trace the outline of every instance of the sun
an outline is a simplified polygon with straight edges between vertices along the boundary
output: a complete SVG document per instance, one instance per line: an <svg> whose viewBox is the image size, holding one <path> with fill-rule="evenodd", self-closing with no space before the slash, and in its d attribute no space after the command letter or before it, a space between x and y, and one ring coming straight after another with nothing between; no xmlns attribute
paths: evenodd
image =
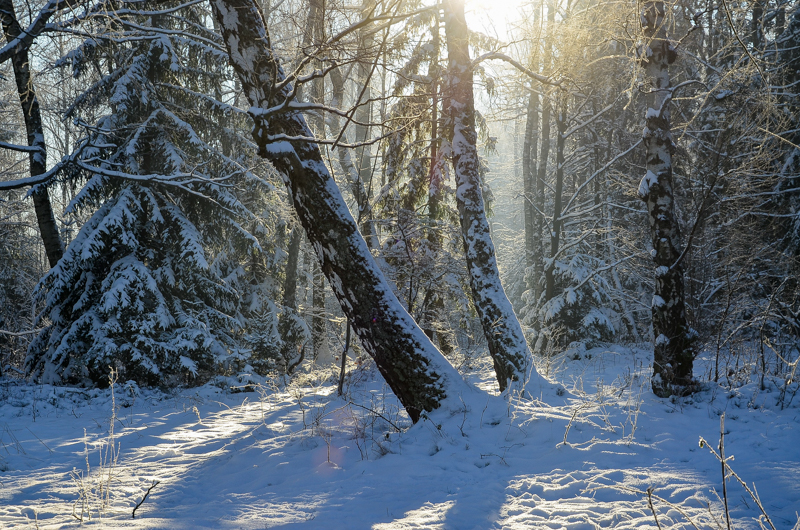
<svg viewBox="0 0 800 530"><path fill-rule="evenodd" d="M466 0L466 12L467 22L471 30L478 31L505 42L513 40L512 36L516 28L524 24L525 18L529 16L533 8L531 0Z"/></svg>

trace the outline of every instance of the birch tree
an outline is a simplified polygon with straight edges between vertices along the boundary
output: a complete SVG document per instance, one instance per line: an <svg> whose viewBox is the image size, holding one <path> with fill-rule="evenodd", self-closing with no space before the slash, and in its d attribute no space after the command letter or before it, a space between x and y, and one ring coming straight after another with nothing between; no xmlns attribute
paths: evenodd
<svg viewBox="0 0 800 530"><path fill-rule="evenodd" d="M456 196L472 295L488 345L501 391L513 384L523 386L530 366L530 352L518 320L501 284L489 225L485 213L479 171L473 88L473 68L469 53L469 37L465 17L463 0L447 0L443 3L448 57L448 67L444 87L444 109L448 121L451 155L457 189Z"/></svg>
<svg viewBox="0 0 800 530"><path fill-rule="evenodd" d="M213 0L211 4L229 54L230 61L240 80L255 122L254 135L260 154L271 162L282 176L299 218L320 261L322 269L344 313L368 354L374 359L380 372L415 422L425 413L445 405L456 406L459 393L467 392L469 388L402 307L378 268L328 169L323 162L319 149L301 113L302 105L295 100L292 82L285 75L273 51L269 34L257 5L251 0Z"/></svg>
<svg viewBox="0 0 800 530"><path fill-rule="evenodd" d="M687 323L684 294L684 277L679 246L679 227L675 212L672 166L673 143L670 128L670 104L673 92L670 75L670 65L675 62L677 55L667 33L667 21L664 1L656 0L645 3L642 11L643 43L641 53L642 63L650 84L649 98L643 140L646 152L646 173L639 186L639 195L647 206L652 245L651 253L655 266L655 292L652 305L654 356L652 383L654 393L662 397L685 393L691 385L694 354L692 345L694 337Z"/></svg>

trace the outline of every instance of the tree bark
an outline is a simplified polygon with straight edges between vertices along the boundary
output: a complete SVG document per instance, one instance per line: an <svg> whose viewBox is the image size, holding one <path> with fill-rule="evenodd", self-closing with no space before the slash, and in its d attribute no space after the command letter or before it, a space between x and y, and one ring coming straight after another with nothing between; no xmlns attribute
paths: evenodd
<svg viewBox="0 0 800 530"><path fill-rule="evenodd" d="M261 155L272 162L282 176L302 224L321 263L322 270L352 327L368 354L372 356L386 381L406 409L412 421L418 421L423 413L443 406L456 408L459 404L458 395L470 389L457 372L438 351L400 304L378 268L321 156L301 113L285 108L278 112L268 110L285 104L291 96L291 88L272 49L269 34L254 0L211 0L212 9L220 25L231 63L241 81L255 121L254 138Z"/></svg>
<svg viewBox="0 0 800 530"><path fill-rule="evenodd" d="M679 240L679 227L675 214L672 163L671 157L674 150L670 129L670 102L672 94L669 68L676 58L676 53L670 42L666 31L664 2L658 0L645 2L642 14L643 29L646 42L641 53L643 65L651 84L643 140L646 150L646 173L639 186L639 195L647 204L655 266L655 293L652 306L654 345L654 361L652 383L654 393L662 397L685 393L692 382L693 348L693 333L688 327L685 310L683 268L680 261Z"/></svg>
<svg viewBox="0 0 800 530"><path fill-rule="evenodd" d="M538 174L538 168L536 155L538 147L539 131L539 94L531 90L529 97L527 108L526 127L523 146L522 161L523 170L524 212L526 257L526 267L534 266L536 253L542 250L536 245L534 220L538 214L534 207L534 200L536 185L536 178Z"/></svg>
<svg viewBox="0 0 800 530"><path fill-rule="evenodd" d="M297 286L300 252L302 240L302 230L300 226L295 226L291 233L290 238L285 274L282 300L283 310L279 318L278 331L282 340L280 352L281 356L280 363L287 374L291 374L293 367L299 365L298 358L303 356L305 344L301 343L302 331L298 326L297 303Z"/></svg>
<svg viewBox="0 0 800 530"><path fill-rule="evenodd" d="M366 26L358 33L359 45L359 59L357 65L357 77L362 91L355 114L355 132L356 142L365 142L369 140L370 128L368 124L372 121L372 102L371 79L372 65L366 60L370 55L374 42L374 33L370 27ZM359 177L362 186L370 192L373 171L372 164L371 148L367 145L360 145L355 151ZM364 0L362 4L362 21L372 13L375 4L374 0ZM370 219L360 216L357 222L372 224ZM369 241L372 248L377 247L377 235ZM363 232L372 234L373 230L368 230Z"/></svg>
<svg viewBox="0 0 800 530"><path fill-rule="evenodd" d="M318 262L314 264L312 270L312 305L311 328L314 361L325 361L329 356L325 302L326 297L324 279ZM319 49L324 39L324 16L325 4L323 0L310 0L309 5L310 9L306 29L307 34L314 48L313 53L319 55ZM325 124L324 111L317 109L310 114L309 121L315 137L325 138ZM324 103L324 77L317 77L310 82L309 101L320 105ZM312 63L316 70L322 70L322 62L317 56Z"/></svg>
<svg viewBox="0 0 800 530"><path fill-rule="evenodd" d="M437 254L442 250L442 237L437 224L442 217L443 177L441 155L440 157L439 95L441 72L439 59L440 55L440 13L437 8L432 27L432 38L434 51L427 75L431 80L431 127L430 160L428 178L429 182L428 203L427 201L429 227L427 237L431 250ZM438 286L430 285L427 289L423 303L423 307L427 308L427 316L423 324L423 329L427 336L432 339L436 338L440 350L447 356L452 352L453 348L445 333L442 333L442 326L436 324L441 322L444 317L445 306L443 294Z"/></svg>
<svg viewBox="0 0 800 530"><path fill-rule="evenodd" d="M562 204L562 197L563 193L565 153L566 111L566 96L562 93L556 119L557 132L556 145L556 168L553 213L551 224L550 243L550 258L545 271L545 301L551 300L555 295L555 263L560 247Z"/></svg>
<svg viewBox="0 0 800 530"><path fill-rule="evenodd" d="M551 127L550 122L552 110L551 98L549 94L544 94L543 99L541 122L541 141L538 171L536 178L536 189L534 201L535 210L534 225L534 236L538 251L534 256L533 278L534 298L537 308L541 306L541 297L543 293L544 257L543 235L545 226L544 210L545 198L545 184L547 176L547 168L550 149L550 137ZM552 53L552 38L546 38L543 62L544 74L548 75L551 67ZM551 34L555 24L555 9L552 3L548 5L547 26L547 34ZM537 352L542 351L538 346L541 342L537 340ZM541 329L538 315L536 321Z"/></svg>
<svg viewBox="0 0 800 530"><path fill-rule="evenodd" d="M464 0L445 0L443 4L445 16L445 29L449 63L444 85L444 111L447 117L452 160L457 188L456 196L472 295L488 344L501 392L513 384L517 388L523 389L530 366L530 353L518 320L502 287L497 266L494 247L490 234L490 227L485 214L476 144L477 136L474 105L472 64L469 55L469 38L464 12Z"/></svg>
<svg viewBox="0 0 800 530"><path fill-rule="evenodd" d="M29 153L29 167L31 177L44 174L47 170L45 141L42 120L38 101L31 77L28 51L28 47L20 43L11 59L26 129L28 146L38 149ZM55 219L46 185L42 184L34 188L32 195L38 224L50 267L54 267L63 255L63 246ZM22 31L16 16L12 0L0 0L0 16L7 43L21 36Z"/></svg>
<svg viewBox="0 0 800 530"><path fill-rule="evenodd" d="M357 221L361 231L367 242L369 248L378 248L378 239L375 225L370 219L369 197L358 169L354 163L349 149L338 145L337 150L338 160L350 183L352 191L358 210ZM331 71L332 98L331 106L341 109L344 102L344 79L338 66ZM341 143L348 143L348 133L341 133L341 123L338 115L330 113L325 117L334 138L341 136Z"/></svg>

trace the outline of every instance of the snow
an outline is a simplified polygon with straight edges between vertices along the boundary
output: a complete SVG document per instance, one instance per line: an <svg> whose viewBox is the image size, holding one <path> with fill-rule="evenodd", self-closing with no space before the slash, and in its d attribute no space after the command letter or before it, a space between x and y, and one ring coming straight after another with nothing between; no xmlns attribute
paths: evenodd
<svg viewBox="0 0 800 530"><path fill-rule="evenodd" d="M755 377L731 388L709 384L694 396L670 401L656 398L649 390L649 352L616 346L549 358L547 371L569 389L561 405L511 400L476 391L462 397L461 411L436 412L413 427L374 369L367 364L349 371L344 399L336 396L333 379L306 373L304 384L263 381L253 392L232 393L212 385L164 394L121 382L116 385L113 403L110 391L33 385L0 378L0 528L77 528L82 507L86 528L189 529L222 528L367 528L378 529L451 528L656 528L644 491L651 487L662 528L689 527L679 508L703 528L713 527L712 516L722 521L720 463L697 442L702 435L715 448L719 438L720 415L725 412L725 451L735 472L756 488L776 528L792 528L800 507L800 448L798 444L798 400L777 406L782 382L769 380L762 392ZM758 528L756 506L737 482L728 480L728 499L735 528ZM468 377L480 388L496 387L488 361ZM104 510L96 492L87 489L103 478L109 485L109 502ZM154 481L159 481L132 520L131 512ZM695 370L698 377L714 360L701 357ZM115 466L108 450L113 443L119 455ZM109 428L114 402L116 406L113 433Z"/></svg>
<svg viewBox="0 0 800 530"><path fill-rule="evenodd" d="M665 300L660 296L658 295L654 295L652 300L651 307L654 308L661 308L666 306Z"/></svg>
<svg viewBox="0 0 800 530"><path fill-rule="evenodd" d="M658 184L658 176L650 170L647 170L645 175L640 182L638 190L638 194L640 198L646 198L649 193L651 187Z"/></svg>

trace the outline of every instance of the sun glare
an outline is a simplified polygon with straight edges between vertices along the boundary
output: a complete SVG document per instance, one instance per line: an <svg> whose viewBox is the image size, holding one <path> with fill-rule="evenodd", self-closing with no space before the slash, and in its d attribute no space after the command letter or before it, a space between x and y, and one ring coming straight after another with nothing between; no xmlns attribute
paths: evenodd
<svg viewBox="0 0 800 530"><path fill-rule="evenodd" d="M466 14L468 25L474 30L506 42L510 40L510 34L515 26L519 26L527 10L520 8L525 0L466 0Z"/></svg>

